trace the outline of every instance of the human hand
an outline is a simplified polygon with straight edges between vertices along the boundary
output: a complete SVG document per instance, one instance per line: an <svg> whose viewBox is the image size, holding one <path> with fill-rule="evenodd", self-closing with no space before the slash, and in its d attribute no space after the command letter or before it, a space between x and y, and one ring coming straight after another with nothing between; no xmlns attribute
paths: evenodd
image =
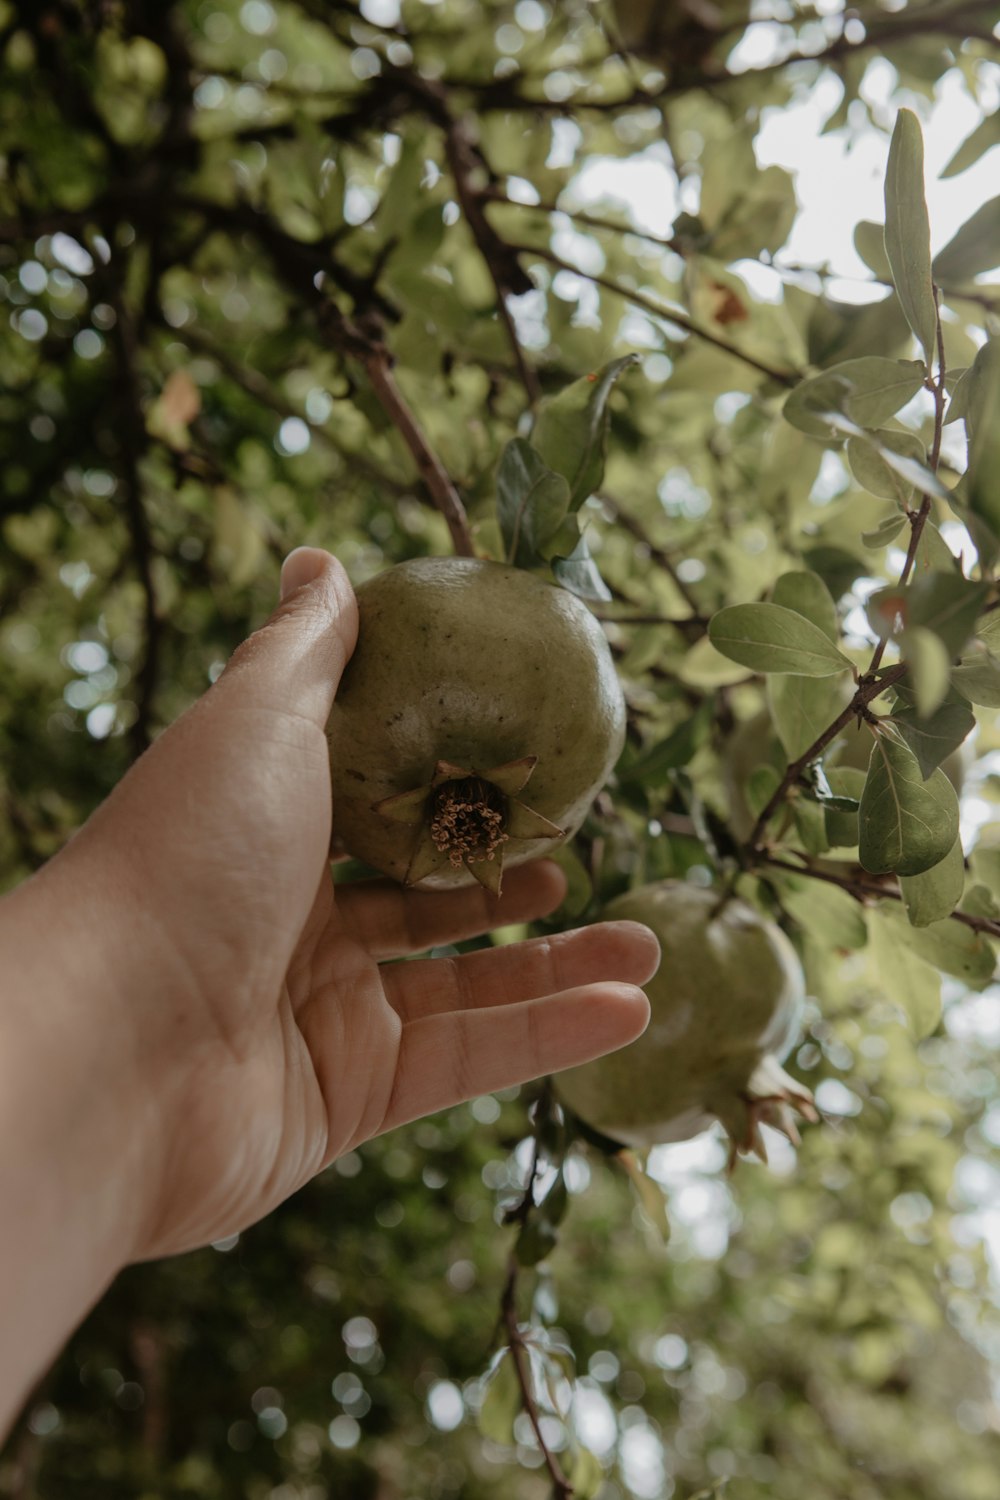
<svg viewBox="0 0 1000 1500"><path fill-rule="evenodd" d="M564 879L552 863L510 870L499 902L477 886L450 893L411 893L382 880L334 888L328 866L331 814L326 722L338 680L355 643L358 611L342 566L325 553L300 548L283 569L283 603L267 624L240 647L213 688L157 740L60 856L14 898L31 895L27 916L41 933L48 913L70 927L77 967L97 979L102 1000L86 1029L102 1050L101 1076L114 1093L120 1130L134 1140L124 1260L165 1255L219 1239L255 1221L339 1155L374 1135L462 1100L581 1062L629 1042L644 1028L649 1010L639 985L655 970L659 949L647 928L616 922L458 957L389 965L384 961L545 914L561 900Z"/></svg>

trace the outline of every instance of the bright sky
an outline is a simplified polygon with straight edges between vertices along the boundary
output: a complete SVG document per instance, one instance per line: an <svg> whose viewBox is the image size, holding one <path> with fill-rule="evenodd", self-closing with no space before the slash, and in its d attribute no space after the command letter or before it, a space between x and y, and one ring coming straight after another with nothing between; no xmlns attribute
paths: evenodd
<svg viewBox="0 0 1000 1500"><path fill-rule="evenodd" d="M940 182L938 174L964 139L971 133L981 117L958 75L950 74L941 82L934 103L894 93L896 74L886 60L875 58L867 71L863 88L865 98L886 126L886 134L839 131L823 136L821 127L840 101L840 83L829 73L794 106L766 109L756 148L760 166L778 164L793 172L802 211L778 260L786 264L827 264L846 279L831 286L831 294L843 300L868 300L870 293L849 278L869 279L870 274L853 249L853 227L860 218L882 222L884 174L894 110L903 103L917 109L924 129L926 191L932 230L932 247L936 252L980 205L997 193L998 156L996 147L961 175ZM594 159L576 179L573 193L583 204L617 199L629 211L636 225L658 235L668 235L678 211L676 186L665 148L660 147L626 161L615 158ZM774 295L767 272L755 291Z"/></svg>

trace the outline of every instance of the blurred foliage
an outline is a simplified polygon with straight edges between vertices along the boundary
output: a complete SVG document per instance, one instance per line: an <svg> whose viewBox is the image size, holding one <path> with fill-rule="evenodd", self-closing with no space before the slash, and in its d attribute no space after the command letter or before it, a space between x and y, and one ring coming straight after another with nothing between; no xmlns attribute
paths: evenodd
<svg viewBox="0 0 1000 1500"><path fill-rule="evenodd" d="M630 736L613 784L566 858L571 894L556 926L646 879L725 880L781 922L801 951L813 997L808 1033L789 1064L816 1092L827 1123L808 1131L798 1156L774 1136L772 1169L744 1165L729 1179L713 1135L631 1165L569 1136L539 1096L534 1147L526 1107L536 1090L483 1099L365 1146L238 1240L122 1275L30 1402L0 1462L0 1495L204 1500L529 1500L552 1493L498 1323L501 1291L513 1293L545 1440L583 1499L688 1497L726 1481L727 1500L993 1500L999 1454L999 1325L982 1239L997 1195L999 1025L990 939L1000 923L995 309L997 199L963 225L931 266L923 205L919 117L947 78L960 80L982 120L946 167L954 175L1000 141L994 110L1000 4L955 0L917 6L622 0L0 0L0 883L10 887L51 855L122 775L132 758L216 677L233 646L268 614L283 553L302 542L333 547L359 583L389 562L451 549L437 504L452 485L468 510L476 550L532 563L558 555L553 517L518 509L521 473L556 472L537 492L566 505L605 583L588 562L564 575L596 596L630 700ZM892 142L888 224L859 223L854 241L871 274L855 301L838 300L827 270L782 258L798 210L792 175L759 165L756 134L825 80L840 84L825 131ZM579 378L637 354L584 434L585 475L551 421L554 398ZM847 668L868 672L875 647L895 696L862 675L888 749L866 779L872 739L853 716L818 744L856 692ZM670 232L648 232L610 164L641 162L674 206ZM509 1256L528 1175L544 1199ZM872 63L894 70L891 107L866 85ZM517 438L495 519L500 455ZM963 849L949 783L963 789ZM670 1241L663 1242L660 1190L667 1192Z"/></svg>

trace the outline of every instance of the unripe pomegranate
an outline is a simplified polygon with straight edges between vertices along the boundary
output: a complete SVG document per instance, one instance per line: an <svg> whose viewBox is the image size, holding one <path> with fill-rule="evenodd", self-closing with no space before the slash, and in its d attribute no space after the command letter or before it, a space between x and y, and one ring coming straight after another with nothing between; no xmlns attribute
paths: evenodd
<svg viewBox="0 0 1000 1500"><path fill-rule="evenodd" d="M603 914L607 919L631 919L648 925L660 939L662 954L659 970L644 988L651 1005L651 1022L643 1035L623 1049L555 1076L556 1093L588 1125L624 1145L644 1147L691 1138L720 1119L737 1151L764 1153L760 1121L771 1123L797 1142L792 1110L815 1119L810 1091L787 1076L779 1063L799 1036L805 997L804 974L794 949L783 931L744 902L687 883L667 880L640 888L610 903Z"/></svg>
<svg viewBox="0 0 1000 1500"><path fill-rule="evenodd" d="M426 558L394 566L358 588L359 636L329 719L335 835L350 853L406 884L441 888L477 881L498 893L503 867L538 858L575 832L618 757L624 739L625 702L600 625L576 596L524 570L473 558Z"/></svg>

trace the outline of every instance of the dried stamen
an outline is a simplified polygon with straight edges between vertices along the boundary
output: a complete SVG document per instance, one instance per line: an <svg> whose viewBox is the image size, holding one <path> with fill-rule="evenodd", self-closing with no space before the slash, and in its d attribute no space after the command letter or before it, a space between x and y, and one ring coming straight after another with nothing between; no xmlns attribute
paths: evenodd
<svg viewBox="0 0 1000 1500"><path fill-rule="evenodd" d="M500 847L508 838L505 828L507 817L506 798L495 785L478 777L469 777L445 781L433 794L430 833L434 844L439 851L447 854L452 867L458 869L467 864L494 860Z"/></svg>

